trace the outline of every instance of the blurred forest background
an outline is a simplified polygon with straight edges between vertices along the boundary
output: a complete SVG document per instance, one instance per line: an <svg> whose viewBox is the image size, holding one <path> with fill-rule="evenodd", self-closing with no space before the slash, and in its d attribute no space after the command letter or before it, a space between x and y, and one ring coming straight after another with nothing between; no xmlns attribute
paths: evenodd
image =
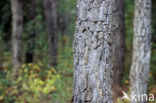
<svg viewBox="0 0 156 103"><path fill-rule="evenodd" d="M57 0L57 15L58 31L57 58L57 66L52 66L50 62L50 58L48 42L47 26L46 22L45 11L42 0L23 0L23 19L22 50L22 62L21 69L19 69L17 78L13 80L10 76L12 68L11 46L12 24L12 18L11 5L10 0L1 0L0 3L0 103L62 103L70 103L72 97L73 75L73 52L72 48L73 40L73 36L75 31L76 9L76 0ZM125 68L124 75L122 79L122 87L117 87L121 89L121 88L126 91L129 91L129 72L131 64L132 50L133 27L134 9L134 0L125 0L125 15L126 37L126 45ZM154 0L152 2L152 50L150 75L149 86L149 93L152 93L156 95L156 1ZM30 16L33 12L33 18Z"/></svg>

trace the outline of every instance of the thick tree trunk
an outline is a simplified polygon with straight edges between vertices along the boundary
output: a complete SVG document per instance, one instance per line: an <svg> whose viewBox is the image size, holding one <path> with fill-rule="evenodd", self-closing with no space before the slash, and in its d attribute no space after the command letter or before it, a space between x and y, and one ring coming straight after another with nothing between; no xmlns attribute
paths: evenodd
<svg viewBox="0 0 156 103"><path fill-rule="evenodd" d="M115 57L114 72L114 84L117 85L121 86L122 84L122 79L124 71L124 67L125 49L126 48L125 43L125 23L124 25L125 19L124 15L125 13L125 9L124 11L125 4L124 0L118 0L118 4L120 5L118 10L118 14L117 18L118 18L119 27L118 32L116 36L116 41L115 45L116 43Z"/></svg>
<svg viewBox="0 0 156 103"><path fill-rule="evenodd" d="M25 56L26 58L25 62L28 63L34 62L33 61L34 54L34 50L35 46L34 48L35 44L35 37L36 35L34 27L33 26L30 32L29 37L27 39L27 48ZM33 20L34 19L35 19L36 14L35 9L36 11L36 7L35 0L29 0L30 4L29 9L30 7L29 11L30 9L29 13L30 13L28 18L28 22Z"/></svg>
<svg viewBox="0 0 156 103"><path fill-rule="evenodd" d="M16 70L18 69L20 64L21 64L22 60L22 54L21 56L22 52L21 54L22 50L21 52L22 48L22 40L23 24L23 15L22 4L22 0L11 0L12 17L12 61L13 69Z"/></svg>
<svg viewBox="0 0 156 103"><path fill-rule="evenodd" d="M43 0L43 2L45 10L45 13L47 25L48 30L47 28L48 33L49 49L51 58L50 61L51 65L54 66L57 64L57 0Z"/></svg>
<svg viewBox="0 0 156 103"><path fill-rule="evenodd" d="M133 47L133 53L132 64L130 73L131 87L131 95L132 93L137 94L146 94L147 92L148 76L150 67L150 63L151 47L151 0L135 0L135 13L134 26L134 30ZM134 101L131 103L146 103L145 101L143 102L138 102Z"/></svg>
<svg viewBox="0 0 156 103"><path fill-rule="evenodd" d="M112 75L113 61L113 53L115 48L114 43L115 34L117 33L118 29L117 17L118 13L118 5L117 0L77 0L77 9L78 9L76 25L76 29L74 37L74 87L73 92L72 103L112 103L112 79L113 73Z"/></svg>

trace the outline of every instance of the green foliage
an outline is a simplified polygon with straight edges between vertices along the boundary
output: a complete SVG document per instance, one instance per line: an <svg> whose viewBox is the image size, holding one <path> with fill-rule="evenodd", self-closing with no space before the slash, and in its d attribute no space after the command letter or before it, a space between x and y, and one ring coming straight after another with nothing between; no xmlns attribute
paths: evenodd
<svg viewBox="0 0 156 103"><path fill-rule="evenodd" d="M61 47L57 49L59 49L58 62L57 69L56 69L61 76L61 77L60 81L57 81L57 83L58 91L52 94L52 98L55 98L53 102L60 103L69 103L71 101L72 95L73 78L73 53L72 46L71 42L72 44L72 39L68 36L64 35L66 40L66 42L63 49L63 46L60 41L59 44L58 48L59 47Z"/></svg>
<svg viewBox="0 0 156 103"><path fill-rule="evenodd" d="M18 76L16 80L9 79L11 74L9 73L8 72L7 68L4 70L7 75L6 79L2 79L3 77L0 78L2 85L0 92L1 90L2 92L0 97L0 101L4 103L10 102L13 101L17 103L39 103L40 101L44 101L47 103L53 100L51 100L51 98L47 97L50 95L58 89L56 84L59 79L60 81L60 75L56 72L54 68L47 69L43 71L41 68L42 68L42 63L38 62L40 63L35 64L33 63L27 64L23 64L18 72Z"/></svg>
<svg viewBox="0 0 156 103"><path fill-rule="evenodd" d="M68 103L71 101L72 95L73 75L73 57L72 44L71 38L65 35L65 37L66 41L64 49L62 52L62 46L63 46L61 42L59 42L59 46L58 65L56 68L50 67L47 62L47 61L43 63L44 60L40 60L36 63L23 64L18 72L18 76L16 80L14 81L10 78L11 74L10 69L12 68L8 65L12 62L7 61L3 63L3 69L0 76L0 82L2 87L0 87L0 102L7 103L12 103L10 102L17 103L41 103L39 102L54 103L56 102L61 103Z"/></svg>

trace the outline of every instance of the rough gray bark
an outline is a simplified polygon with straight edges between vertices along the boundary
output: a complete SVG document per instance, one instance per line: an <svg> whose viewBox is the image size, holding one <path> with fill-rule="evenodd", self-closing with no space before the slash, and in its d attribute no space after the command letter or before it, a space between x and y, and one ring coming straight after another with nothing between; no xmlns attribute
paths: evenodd
<svg viewBox="0 0 156 103"><path fill-rule="evenodd" d="M11 0L12 17L12 60L13 70L14 70L18 69L20 64L21 64L22 60L22 52L21 54L22 50L21 52L22 48L22 41L23 25L23 15L22 4L22 0Z"/></svg>
<svg viewBox="0 0 156 103"><path fill-rule="evenodd" d="M57 31L58 33L57 28L57 0L43 0L44 7L45 11L45 15L47 24L48 37L49 47L50 56L51 56L50 62L52 66L55 66L57 63Z"/></svg>
<svg viewBox="0 0 156 103"><path fill-rule="evenodd" d="M114 79L114 84L117 85L121 86L122 84L122 79L124 71L124 67L125 53L125 47L126 49L125 42L125 23L124 25L125 19L124 15L125 13L125 0L118 0L118 4L120 5L118 9L118 14L117 19L118 17L118 23L119 27L118 32L116 35L116 41L115 46L116 44L115 57L114 72L114 77L113 81Z"/></svg>
<svg viewBox="0 0 156 103"><path fill-rule="evenodd" d="M151 0L135 0L135 13L134 26L134 30L133 47L133 53L132 64L130 73L131 87L131 94L133 93L142 94L146 94L147 92L148 76L150 67L150 63L151 47ZM145 101L141 102L137 102L133 101L132 103L146 103Z"/></svg>
<svg viewBox="0 0 156 103"><path fill-rule="evenodd" d="M73 92L72 103L111 103L113 102L112 97L112 79L113 73L112 75L113 61L113 54L115 47L114 41L115 35L118 29L117 17L118 5L117 0L77 0L77 14L76 29L74 37L74 87Z"/></svg>

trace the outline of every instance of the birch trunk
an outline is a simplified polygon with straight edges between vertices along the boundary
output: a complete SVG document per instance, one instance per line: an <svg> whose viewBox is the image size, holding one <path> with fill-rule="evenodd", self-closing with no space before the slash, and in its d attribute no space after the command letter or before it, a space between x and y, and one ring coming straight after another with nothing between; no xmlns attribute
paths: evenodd
<svg viewBox="0 0 156 103"><path fill-rule="evenodd" d="M19 69L19 67L22 61L22 52L21 54L22 50L21 52L22 48L22 41L23 25L23 15L22 4L22 0L11 0L11 4L12 16L12 60L13 70Z"/></svg>
<svg viewBox="0 0 156 103"><path fill-rule="evenodd" d="M73 92L72 103L111 103L113 102L112 97L112 79L113 73L112 75L113 61L113 53L115 48L114 43L114 41L115 35L118 30L117 16L118 14L118 5L117 0L77 0L77 14L76 29L74 37L74 87Z"/></svg>
<svg viewBox="0 0 156 103"><path fill-rule="evenodd" d="M45 15L47 24L48 37L49 47L50 57L51 55L50 59L50 62L52 66L55 66L57 63L57 0L43 0L44 7L45 11Z"/></svg>
<svg viewBox="0 0 156 103"><path fill-rule="evenodd" d="M137 94L146 94L147 92L148 77L149 73L150 65L151 45L151 0L135 0L135 13L134 26L134 30L133 47L133 53L132 64L130 73L131 87L131 95L132 93ZM144 101L140 102L133 101L132 103L146 103L145 99Z"/></svg>

